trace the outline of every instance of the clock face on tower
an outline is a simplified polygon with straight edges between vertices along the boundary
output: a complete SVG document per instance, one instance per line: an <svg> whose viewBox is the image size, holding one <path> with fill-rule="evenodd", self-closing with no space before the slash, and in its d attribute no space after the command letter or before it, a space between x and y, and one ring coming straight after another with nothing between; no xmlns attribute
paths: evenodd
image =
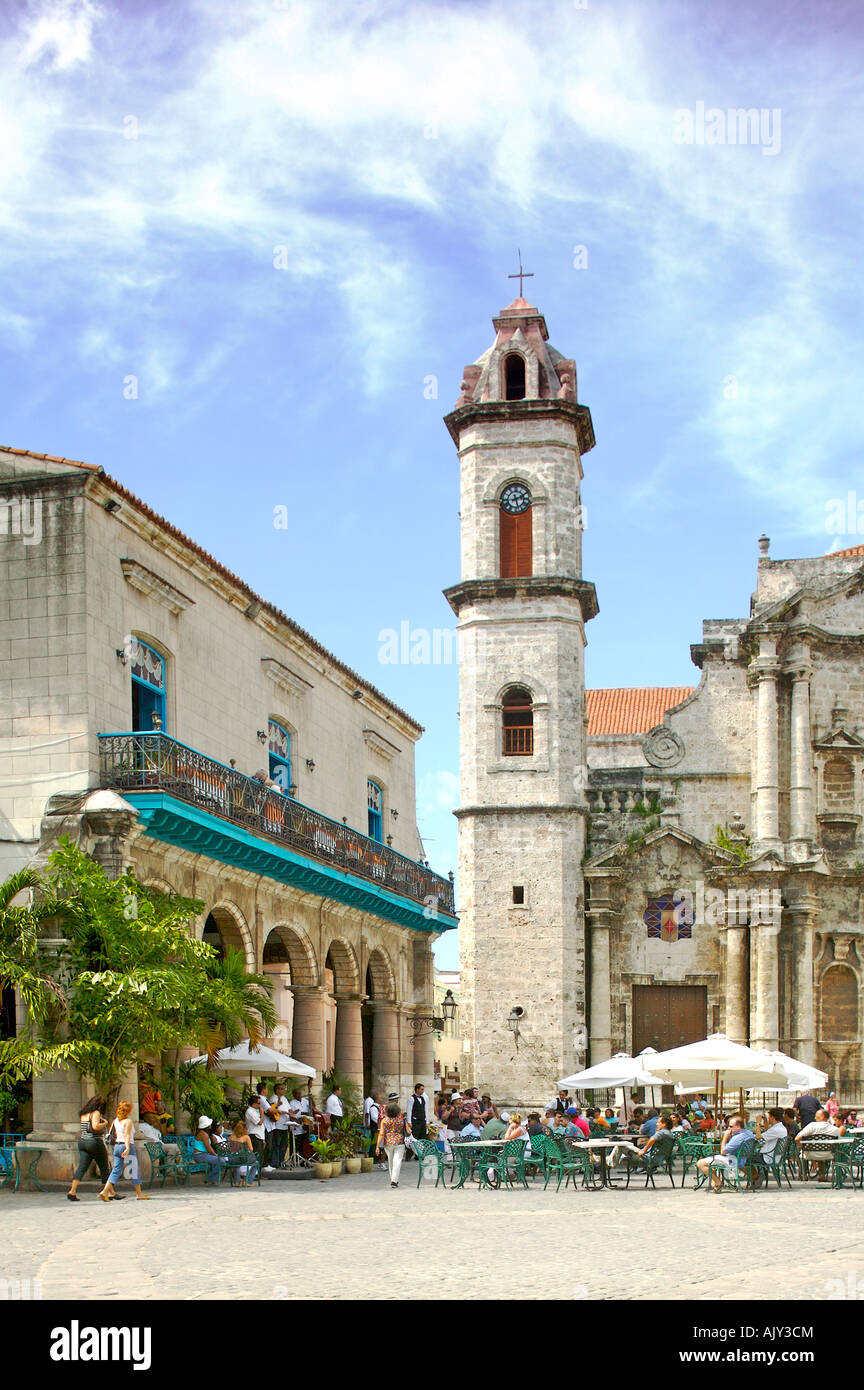
<svg viewBox="0 0 864 1390"><path fill-rule="evenodd" d="M502 509L509 514L520 514L526 511L531 505L531 493L523 483L512 483L505 488L501 496L500 504Z"/></svg>

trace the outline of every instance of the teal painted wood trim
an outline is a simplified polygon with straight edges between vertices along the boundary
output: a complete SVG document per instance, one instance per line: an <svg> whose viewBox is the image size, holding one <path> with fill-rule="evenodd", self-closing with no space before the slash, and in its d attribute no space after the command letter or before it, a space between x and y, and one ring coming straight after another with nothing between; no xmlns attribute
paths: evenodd
<svg viewBox="0 0 864 1390"><path fill-rule="evenodd" d="M415 930L440 933L458 927L458 919L440 911L433 917L427 917L425 905L410 898L402 897L365 879L300 855L286 848L257 837L231 822L224 821L193 805L160 792L147 793L129 792L120 793L138 812L148 836L232 866L263 875L323 897L328 897Z"/></svg>

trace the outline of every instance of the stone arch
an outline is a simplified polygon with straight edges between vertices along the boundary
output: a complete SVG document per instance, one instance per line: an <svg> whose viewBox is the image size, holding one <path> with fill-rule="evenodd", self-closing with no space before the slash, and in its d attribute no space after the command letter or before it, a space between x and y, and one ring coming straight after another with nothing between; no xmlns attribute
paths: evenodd
<svg viewBox="0 0 864 1390"><path fill-rule="evenodd" d="M252 934L243 914L236 905L228 901L223 901L212 905L200 925L200 937L223 952L229 948L243 950L247 971L256 972L256 954Z"/></svg>
<svg viewBox="0 0 864 1390"><path fill-rule="evenodd" d="M329 943L324 956L324 969L333 970L334 994L357 994L359 990L359 966L354 948L343 938L334 936Z"/></svg>
<svg viewBox="0 0 864 1390"><path fill-rule="evenodd" d="M292 986L307 988L316 986L319 981L319 965L311 942L303 930L285 923L278 923L268 931L262 947L262 962L263 966L283 964L287 966Z"/></svg>
<svg viewBox="0 0 864 1390"><path fill-rule="evenodd" d="M370 950L367 962L366 977L364 982L366 995L375 1000L395 1001L397 997L395 972L387 952L382 947L375 947Z"/></svg>

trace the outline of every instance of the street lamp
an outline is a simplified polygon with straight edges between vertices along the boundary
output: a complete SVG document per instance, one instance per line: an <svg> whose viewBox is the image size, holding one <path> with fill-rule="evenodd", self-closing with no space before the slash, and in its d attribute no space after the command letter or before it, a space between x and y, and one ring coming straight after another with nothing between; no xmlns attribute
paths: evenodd
<svg viewBox="0 0 864 1390"><path fill-rule="evenodd" d="M520 1035L520 1029L519 1025L525 1014L525 1009L521 1006L513 1006L510 1011L507 1020L508 1029L513 1033L517 1049Z"/></svg>
<svg viewBox="0 0 864 1390"><path fill-rule="evenodd" d="M456 1001L453 996L452 991L449 987L446 991L442 1006L442 1012L445 1022L452 1022L455 1018L458 1006Z"/></svg>

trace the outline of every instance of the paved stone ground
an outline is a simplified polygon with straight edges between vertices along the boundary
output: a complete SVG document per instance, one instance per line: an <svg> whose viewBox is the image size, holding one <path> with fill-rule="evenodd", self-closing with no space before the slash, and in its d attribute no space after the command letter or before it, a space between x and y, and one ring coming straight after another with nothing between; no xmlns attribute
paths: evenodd
<svg viewBox="0 0 864 1390"><path fill-rule="evenodd" d="M530 1191L445 1190L417 1181L416 1167L409 1166L398 1190L391 1190L384 1171L321 1182L263 1182L261 1189L156 1189L146 1206L133 1197L106 1207L86 1185L76 1206L63 1193L0 1192L0 1279L40 1279L43 1299L291 1299L605 1299L676 1300L837 1298L836 1278L864 1298L864 1191L833 1191L815 1183L779 1192L709 1194L658 1182L657 1189L585 1191L534 1185ZM127 1253L121 1268L113 1256L121 1249Z"/></svg>

